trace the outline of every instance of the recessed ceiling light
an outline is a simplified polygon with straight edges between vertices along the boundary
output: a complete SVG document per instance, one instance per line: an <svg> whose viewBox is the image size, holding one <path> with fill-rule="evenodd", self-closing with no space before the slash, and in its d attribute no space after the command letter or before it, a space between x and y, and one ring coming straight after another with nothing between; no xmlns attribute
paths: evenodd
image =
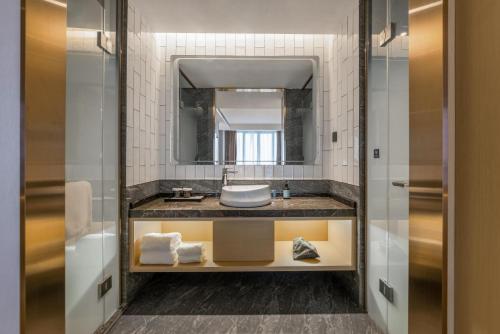
<svg viewBox="0 0 500 334"><path fill-rule="evenodd" d="M440 6L443 4L443 1L441 0L429 4L414 8L409 10L409 15L411 15L427 10L435 7Z"/></svg>
<svg viewBox="0 0 500 334"><path fill-rule="evenodd" d="M61 1L53 0L43 0L46 2L60 7L67 8L67 4Z"/></svg>

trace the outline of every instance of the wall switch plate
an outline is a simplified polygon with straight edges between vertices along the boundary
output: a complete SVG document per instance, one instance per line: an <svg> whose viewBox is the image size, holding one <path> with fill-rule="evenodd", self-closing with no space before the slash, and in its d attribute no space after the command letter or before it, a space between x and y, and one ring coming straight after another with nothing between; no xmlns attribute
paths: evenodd
<svg viewBox="0 0 500 334"><path fill-rule="evenodd" d="M394 290L385 280L379 279L379 290L382 294L389 302L393 303L394 299Z"/></svg>
<svg viewBox="0 0 500 334"><path fill-rule="evenodd" d="M112 276L110 276L105 279L105 280L98 284L98 298L102 298L112 287Z"/></svg>
<svg viewBox="0 0 500 334"><path fill-rule="evenodd" d="M332 133L332 142L336 143L338 139L338 136L336 131L335 131L333 132Z"/></svg>
<svg viewBox="0 0 500 334"><path fill-rule="evenodd" d="M373 158L375 159L379 159L380 157L380 149L376 148L375 150L374 148L373 154Z"/></svg>

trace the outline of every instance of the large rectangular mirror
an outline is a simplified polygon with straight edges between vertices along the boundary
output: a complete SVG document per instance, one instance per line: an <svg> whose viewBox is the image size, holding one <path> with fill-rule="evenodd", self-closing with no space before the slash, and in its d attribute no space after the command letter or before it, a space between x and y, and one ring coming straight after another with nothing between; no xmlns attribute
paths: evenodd
<svg viewBox="0 0 500 334"><path fill-rule="evenodd" d="M173 148L175 161L180 164L271 165L289 164L293 165L314 164L319 148L319 141L317 127L317 91L318 57L175 57L172 83L174 119L173 126Z"/></svg>

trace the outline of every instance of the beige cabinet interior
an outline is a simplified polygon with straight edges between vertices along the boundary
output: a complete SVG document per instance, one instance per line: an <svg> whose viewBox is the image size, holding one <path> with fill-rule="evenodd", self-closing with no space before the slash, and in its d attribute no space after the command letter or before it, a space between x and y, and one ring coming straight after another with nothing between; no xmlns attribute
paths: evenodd
<svg viewBox="0 0 500 334"><path fill-rule="evenodd" d="M232 219L215 220L154 220L130 219L130 272L161 272L248 271L312 271L316 270L343 271L356 270L356 218L326 219L295 219L283 220L257 219ZM202 242L206 249L206 261L200 263L165 265L140 265L140 243L143 235L152 232L180 232L184 242ZM319 259L293 260L293 238L301 236L314 244L320 255Z"/></svg>
<svg viewBox="0 0 500 334"><path fill-rule="evenodd" d="M213 222L213 258L214 262L229 261L274 261L274 222L267 220L223 220Z"/></svg>

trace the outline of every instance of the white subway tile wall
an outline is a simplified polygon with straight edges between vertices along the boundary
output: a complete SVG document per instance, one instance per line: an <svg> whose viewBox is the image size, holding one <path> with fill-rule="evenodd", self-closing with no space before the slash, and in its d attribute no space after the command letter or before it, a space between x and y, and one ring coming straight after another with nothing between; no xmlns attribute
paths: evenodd
<svg viewBox="0 0 500 334"><path fill-rule="evenodd" d="M160 95L160 110L165 116L160 115L160 120L165 123L159 126L161 130L165 129L166 143L164 150L165 159L160 159L160 171L164 172L160 178L190 179L192 175L185 169L192 169L188 166L176 166L172 154L172 149L170 144L172 111L170 106L171 82L171 55L178 55L179 45L192 44L191 52L204 55L228 55L252 56L257 55L268 56L285 55L288 46L288 55L317 55L320 59L321 69L327 67L325 63L325 40L332 39L333 35L296 35L274 34L247 34L219 33L215 34L209 33L200 34L178 33L158 33L156 38L159 43L160 53L162 61L160 79L161 90ZM295 166L295 173L284 176L282 167L278 166L262 168L255 166L243 168L233 178L240 179L280 179L284 177L292 179L322 179L321 151L319 153L318 166ZM323 134L323 128L322 124L324 99L324 75L320 74L320 82L321 92L319 102L320 114L318 128L322 140ZM212 166L205 166L205 174L198 173L192 178L201 179L217 179L221 177L220 171ZM298 45L306 45L307 47L295 48L295 40ZM186 51L187 55L192 54Z"/></svg>
<svg viewBox="0 0 500 334"><path fill-rule="evenodd" d="M359 185L359 25L359 9L357 0L352 7L352 13L345 17L339 33L333 36L326 48L328 56L327 63L329 67L326 72L328 77L325 88L328 84L328 95L325 94L325 100L328 100L328 109L325 106L324 125L325 142L324 140L323 178L356 185ZM337 132L337 142L333 143L331 139L332 132Z"/></svg>
<svg viewBox="0 0 500 334"><path fill-rule="evenodd" d="M166 157L160 160L161 178L190 179L220 179L222 170L209 166L204 166L205 172L191 173L192 167L175 165L170 139L172 130L171 126L172 112L170 103L171 89L171 56L199 54L204 55L234 55L247 56L260 55L265 56L288 55L317 55L320 59L320 69L327 68L325 53L325 46L333 35L299 35L277 34L246 34L224 33L157 33L156 38L159 44L160 56L162 61L160 77L160 121L164 123L160 125L161 135L166 137L164 151L161 155ZM292 168L292 173L284 175L282 166L267 167L249 166L240 169L234 178L250 180L255 179L281 179L285 177L292 179L322 179L322 153L321 150L318 154L318 166L297 166ZM322 70L320 74L320 90L319 109L320 115L318 123L318 129L321 141L323 137L323 128L322 124L324 103L328 100L323 99L324 93L328 94L328 86L324 84L325 77ZM179 49L183 51L186 44L186 53L179 53ZM301 45L298 49L295 45Z"/></svg>
<svg viewBox="0 0 500 334"><path fill-rule="evenodd" d="M358 2L354 1L351 9L344 19L339 33L334 35L284 34L192 33L150 33L145 19L135 7L133 3L129 2L129 22L127 78L127 137L126 182L127 186L160 179L220 179L222 166L204 166L176 165L173 158L171 135L171 56L176 55L298 56L318 56L320 60L320 90L318 126L321 146L317 165L305 166L236 166L238 173L234 178L241 179L328 179L359 185L359 161L358 157L359 131L359 98L358 13ZM332 143L332 131L338 132L338 143Z"/></svg>
<svg viewBox="0 0 500 334"><path fill-rule="evenodd" d="M126 185L128 186L160 179L165 173L160 170L160 162L165 159L164 148L165 135L161 136L160 124L164 127L164 122L159 109L160 85L160 51L155 35L149 28L146 20L135 7L132 3L129 3L128 14L127 85L126 156Z"/></svg>

